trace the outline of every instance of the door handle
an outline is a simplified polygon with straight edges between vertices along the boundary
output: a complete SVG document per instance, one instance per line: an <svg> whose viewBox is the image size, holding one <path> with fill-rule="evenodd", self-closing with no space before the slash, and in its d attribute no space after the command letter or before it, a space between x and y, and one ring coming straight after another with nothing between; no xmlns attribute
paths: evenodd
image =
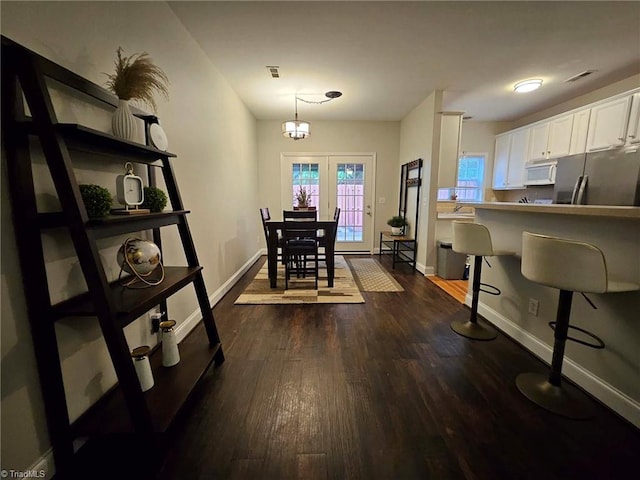
<svg viewBox="0 0 640 480"><path fill-rule="evenodd" d="M372 216L371 211L371 205L367 205L367 210L366 214L369 216Z"/></svg>

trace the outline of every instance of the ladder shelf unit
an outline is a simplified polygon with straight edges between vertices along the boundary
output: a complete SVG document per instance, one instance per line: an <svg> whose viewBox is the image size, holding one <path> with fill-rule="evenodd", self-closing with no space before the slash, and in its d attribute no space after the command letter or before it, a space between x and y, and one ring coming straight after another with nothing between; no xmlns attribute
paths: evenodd
<svg viewBox="0 0 640 480"><path fill-rule="evenodd" d="M148 127L158 119L132 107L134 114L145 122L146 145L138 144L78 124L58 123L46 79L51 79L99 103L115 109L119 100L106 90L3 36L2 43L2 133L18 254L49 433L58 472L70 471L75 456L74 439L111 432L151 435L167 431L199 380L212 364L221 365L224 361L224 355L187 219L189 211L184 208L170 159L177 155L150 146ZM156 186L156 170L162 173L172 211L124 216L116 215L100 219L89 219L78 185L73 164L76 152L90 152L91 161L141 164L147 170L149 186ZM97 317L118 381L116 385L74 422L70 421L54 322L62 318L79 317L74 321L83 322L87 316ZM180 344L181 363L171 368L162 368L159 347L151 356L155 386L144 393L140 387L123 328L159 304L166 313L166 299L191 284L194 289L203 319ZM147 230L152 231L154 242L161 247L160 228L176 225L186 258L187 266L164 266L165 278L159 285L141 289L129 289L107 279L97 243L100 239ZM50 297L42 235L46 230L67 229L88 288L84 293L53 304ZM41 213L37 208L30 143L39 142L61 206L61 212ZM24 100L29 107L30 117L25 112Z"/></svg>

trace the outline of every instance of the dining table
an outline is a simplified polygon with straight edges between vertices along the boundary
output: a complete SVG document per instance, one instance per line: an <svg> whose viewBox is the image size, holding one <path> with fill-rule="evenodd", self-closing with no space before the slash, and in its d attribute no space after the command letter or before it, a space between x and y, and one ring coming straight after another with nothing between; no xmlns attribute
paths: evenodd
<svg viewBox="0 0 640 480"><path fill-rule="evenodd" d="M268 260L268 274L271 288L276 288L277 284L278 256L278 231L284 228L284 220L269 220L264 223L268 229L268 240L267 244ZM328 287L333 287L334 283L335 265L334 257L337 222L334 220L321 220L312 222L314 226L308 225L318 231L323 230L327 239L334 239L331 241L327 241L324 254L326 263Z"/></svg>

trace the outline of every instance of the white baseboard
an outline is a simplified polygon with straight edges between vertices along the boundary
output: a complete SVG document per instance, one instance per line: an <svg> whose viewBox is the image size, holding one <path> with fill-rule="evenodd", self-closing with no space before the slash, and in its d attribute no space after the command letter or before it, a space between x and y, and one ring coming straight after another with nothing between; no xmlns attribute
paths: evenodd
<svg viewBox="0 0 640 480"><path fill-rule="evenodd" d="M262 251L257 251L251 258L211 295L209 295L209 300L210 308L213 308L222 298L241 278L253 265L263 253ZM182 341L202 319L202 315L200 309L198 308L183 321L175 330L176 338L178 342Z"/></svg>
<svg viewBox="0 0 640 480"><path fill-rule="evenodd" d="M605 405L640 429L640 403L609 384L601 378L595 375L566 356L563 363L563 375L592 395ZM552 347L543 342L538 338L507 319L499 313L480 302L478 308L478 313L506 334L548 365L550 365L552 354ZM465 298L465 304L470 307L472 297L468 294Z"/></svg>

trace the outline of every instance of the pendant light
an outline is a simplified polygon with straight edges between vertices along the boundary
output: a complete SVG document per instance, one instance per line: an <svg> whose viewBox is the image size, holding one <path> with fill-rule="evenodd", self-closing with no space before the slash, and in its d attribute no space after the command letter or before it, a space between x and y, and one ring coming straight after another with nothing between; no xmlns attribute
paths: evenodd
<svg viewBox="0 0 640 480"><path fill-rule="evenodd" d="M298 140L306 138L310 135L310 123L305 121L298 121L297 102L298 98L296 95L295 100L295 119L286 121L282 123L282 133L284 137L290 138L294 140Z"/></svg>
<svg viewBox="0 0 640 480"><path fill-rule="evenodd" d="M282 133L284 137L296 140L304 139L310 135L310 123L305 121L298 120L297 103L298 100L311 104L322 104L342 96L342 92L336 91L329 91L324 94L326 99L318 101L306 100L295 95L295 119L286 121L282 123Z"/></svg>

